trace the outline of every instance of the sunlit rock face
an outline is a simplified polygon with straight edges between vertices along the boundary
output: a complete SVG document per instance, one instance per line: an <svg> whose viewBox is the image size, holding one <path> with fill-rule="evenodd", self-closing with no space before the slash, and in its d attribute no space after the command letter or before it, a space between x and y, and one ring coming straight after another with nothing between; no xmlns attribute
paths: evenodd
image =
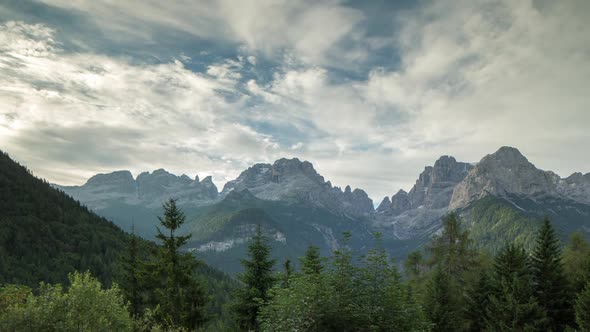
<svg viewBox="0 0 590 332"><path fill-rule="evenodd" d="M369 216L373 211L372 201L364 191L359 189L352 190L348 185L343 192L339 187L333 187L330 182L326 182L322 176L318 174L311 163L297 159L286 159L282 158L271 164L257 164L242 172L237 179L228 182L222 191L221 196L226 195L230 192L235 190L239 191L247 189L259 199L270 200L309 202L315 205L326 208L336 213L340 213L356 217Z"/></svg>
<svg viewBox="0 0 590 332"><path fill-rule="evenodd" d="M103 209L115 203L133 205L141 205L152 208L159 207L165 201L171 198L177 199L179 204L206 205L217 200L218 192L210 177L205 178L201 182L197 176L194 180L185 175L177 176L168 172L162 168L151 173L147 172L141 173L135 180L129 171L117 171L106 174L99 174L92 177L82 186L55 186L83 203L93 210Z"/></svg>
<svg viewBox="0 0 590 332"><path fill-rule="evenodd" d="M473 166L470 164L456 161L455 158L448 156L442 156L435 162L433 166L427 166L420 175L412 189L407 193L401 190L391 197L391 200L386 200L378 207L378 211L386 215L396 216L413 209L443 209L447 208L451 199L455 186L464 179Z"/></svg>

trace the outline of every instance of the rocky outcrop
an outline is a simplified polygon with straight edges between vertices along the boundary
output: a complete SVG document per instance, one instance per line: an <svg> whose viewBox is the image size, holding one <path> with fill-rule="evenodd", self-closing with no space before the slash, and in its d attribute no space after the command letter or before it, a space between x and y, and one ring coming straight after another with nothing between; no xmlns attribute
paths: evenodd
<svg viewBox="0 0 590 332"><path fill-rule="evenodd" d="M227 182L222 192L222 196L226 195L232 191L239 191L247 189L257 197L261 199L299 202L304 201L326 208L336 213L357 217L368 216L373 212L372 201L364 191L359 189L352 190L348 185L343 192L339 187L333 187L330 182L326 182L322 176L318 174L311 163L297 159L288 159L282 158L271 164L257 164L249 168L240 174L237 179Z"/></svg>
<svg viewBox="0 0 590 332"><path fill-rule="evenodd" d="M115 204L124 203L130 205L141 205L152 208L161 206L162 202L172 198L177 199L179 204L206 205L217 200L218 192L216 187L213 183L211 177L207 177L200 182L197 176L194 181L185 175L179 176L170 173L163 169L158 169L151 173L143 172L135 180L129 171L117 171L106 174L99 174L92 177L82 186L55 186L83 203L93 210L100 210Z"/></svg>
<svg viewBox="0 0 590 332"><path fill-rule="evenodd" d="M524 157L517 149L510 147L502 147L497 152L485 156L453 191L450 208L455 209L465 206L471 202L487 195L503 196L507 194L512 194L530 197L537 195L553 195L557 193L557 188L560 178L554 173L541 170L537 168Z"/></svg>
<svg viewBox="0 0 590 332"><path fill-rule="evenodd" d="M385 206L379 206L378 211L387 215L399 215L404 212L414 209L444 209L448 207L454 188L468 173L473 167L471 164L458 162L452 156L442 156L435 162L433 166L427 166L421 174L413 187L408 194L403 189L391 197L390 203L389 207Z"/></svg>
<svg viewBox="0 0 590 332"><path fill-rule="evenodd" d="M562 195L579 202L583 203L590 204L590 173L584 174L577 172L564 179L560 180L557 188L558 192Z"/></svg>

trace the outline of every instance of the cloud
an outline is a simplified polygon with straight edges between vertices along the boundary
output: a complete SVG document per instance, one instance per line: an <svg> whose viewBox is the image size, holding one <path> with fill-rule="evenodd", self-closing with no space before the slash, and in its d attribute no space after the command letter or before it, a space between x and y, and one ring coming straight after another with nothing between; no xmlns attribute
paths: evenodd
<svg viewBox="0 0 590 332"><path fill-rule="evenodd" d="M313 162L317 170L335 185L365 188L375 201L413 184L419 172L441 155L453 155L459 160L472 162L504 145L516 146L538 166L565 175L574 171L587 171L590 156L586 152L590 136L590 94L586 92L590 75L590 34L586 23L590 9L587 1L568 0L559 2L494 0L427 2L398 11L382 10L382 17L371 17L360 5L341 2L231 1L174 2L165 6L156 1L124 2L44 0L48 4L85 16L107 34L123 40L135 38L156 39L162 31L178 31L233 47L234 53L213 46L205 51L188 53L182 48L175 50L176 57L153 61L92 50L66 50L55 25L8 22L0 26L0 139L3 148L50 180L66 183L79 182L93 173L125 168L136 172L163 167L176 173L211 174L220 186L254 162L270 162L281 157L298 157Z"/></svg>
<svg viewBox="0 0 590 332"><path fill-rule="evenodd" d="M225 171L234 174L235 169L217 169L216 158L245 162L247 155L263 156L265 149L277 148L271 138L258 133L239 123L240 117L239 109L245 97L234 90L238 78L223 64L210 68L226 68L215 75L195 73L178 61L154 65L144 64L133 64L126 60L94 54L65 53L53 38L55 31L46 27L18 22L9 22L0 26L1 53L0 62L0 139L4 148L26 163L34 164L38 174L63 183L79 182L91 173L109 171L115 168L129 168L137 172L160 165L177 172L217 174L223 178ZM72 174L54 175L59 169L70 169ZM200 169L193 169L194 165L200 165Z"/></svg>
<svg viewBox="0 0 590 332"><path fill-rule="evenodd" d="M361 11L346 6L340 1L313 1L263 0L253 1L209 0L196 2L185 0L164 3L156 0L138 1L83 1L41 0L46 4L64 9L78 11L87 15L102 31L116 38L143 39L154 40L158 29L170 28L185 32L204 39L222 40L244 46L250 51L272 56L288 53L293 53L300 62L318 64L336 64L329 61L335 58L353 60L366 58L368 50L357 49L354 59L344 56L340 43L344 41L359 43L363 36L356 31L363 29L359 25L365 18Z"/></svg>

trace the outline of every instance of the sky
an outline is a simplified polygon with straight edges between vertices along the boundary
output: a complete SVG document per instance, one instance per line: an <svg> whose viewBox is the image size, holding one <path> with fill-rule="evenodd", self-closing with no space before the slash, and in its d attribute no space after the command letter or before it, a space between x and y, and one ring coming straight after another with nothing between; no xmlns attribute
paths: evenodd
<svg viewBox="0 0 590 332"><path fill-rule="evenodd" d="M475 162L504 145L516 147L538 167L565 176L577 171L590 173L590 0L538 1L527 0L383 1L204 0L198 1L124 0L5 0L0 3L0 149L48 181L61 184L82 184L93 174L128 169L135 175L163 167L174 174L211 175L219 188L253 163L295 157L312 162L318 172L335 185L364 189L376 203L401 189L410 189L420 172L442 155L452 155L460 161Z"/></svg>

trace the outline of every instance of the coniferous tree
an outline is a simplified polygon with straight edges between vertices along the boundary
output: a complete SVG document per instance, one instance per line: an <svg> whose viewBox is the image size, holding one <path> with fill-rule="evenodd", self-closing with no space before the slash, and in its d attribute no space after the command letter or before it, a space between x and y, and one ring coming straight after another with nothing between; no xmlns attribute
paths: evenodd
<svg viewBox="0 0 590 332"><path fill-rule="evenodd" d="M293 269L291 265L291 260L287 258L284 263L283 265L284 271L284 273L282 277L282 286L284 287L288 287L289 285L289 278L290 280L292 273L293 275Z"/></svg>
<svg viewBox="0 0 590 332"><path fill-rule="evenodd" d="M267 242L267 238L263 235L260 225L258 225L256 233L248 247L248 260L245 259L241 261L245 271L239 276L239 280L243 283L243 287L237 290L236 295L236 301L233 306L233 310L236 315L236 321L240 328L246 331L252 330L257 331L259 330L258 316L261 308L266 304L269 298L269 291L275 282L275 278L273 274L273 267L276 261L270 257L271 249Z"/></svg>
<svg viewBox="0 0 590 332"><path fill-rule="evenodd" d="M425 301L425 309L426 315L431 325L431 331L436 332L448 332L460 330L460 314L451 279L439 265L436 269L432 278L427 286L427 291Z"/></svg>
<svg viewBox="0 0 590 332"><path fill-rule="evenodd" d="M132 227L132 232L127 249L122 258L122 274L121 285L123 294L129 303L129 309L132 316L137 317L141 314L142 310L142 296L141 298L142 286L140 285L141 263L139 249L139 241Z"/></svg>
<svg viewBox="0 0 590 332"><path fill-rule="evenodd" d="M577 297L575 304L575 319L577 324L581 331L590 331L590 279L586 285L584 289Z"/></svg>
<svg viewBox="0 0 590 332"><path fill-rule="evenodd" d="M455 213L451 213L443 218L443 228L441 234L435 237L426 249L430 254L430 265L439 267L449 276L462 283L465 276L464 275L466 271L473 267L476 261L476 252L473 247L468 231L462 229L460 217Z"/></svg>
<svg viewBox="0 0 590 332"><path fill-rule="evenodd" d="M204 288L200 280L195 277L194 273L198 263L191 254L182 252L181 249L187 242L191 235L179 236L175 234L185 221L185 215L177 208L175 200L171 199L163 205L164 211L164 218L159 218L161 224L166 230L157 229L157 236L162 245L158 249L154 268L158 285L155 292L160 308L161 319L165 322L190 329L194 329L205 320L204 307L206 300Z"/></svg>
<svg viewBox="0 0 590 332"><path fill-rule="evenodd" d="M590 244L586 239L583 233L579 232L576 232L571 235L570 240L563 253L564 272L568 279L574 293L578 293L582 291L586 283L587 278L590 278Z"/></svg>
<svg viewBox="0 0 590 332"><path fill-rule="evenodd" d="M332 287L336 290L333 297L329 300L333 301L330 306L331 311L327 313L327 324L329 330L340 331L349 330L351 327L360 325L358 321L361 313L357 299L357 285L358 280L356 277L358 271L353 262L353 251L348 247L348 243L352 235L350 232L344 232L341 247L333 253L332 262L332 270L329 276Z"/></svg>
<svg viewBox="0 0 590 332"><path fill-rule="evenodd" d="M411 280L415 280L421 277L423 270L424 258L422 253L419 249L410 253L407 257L404 263L404 270L408 279Z"/></svg>
<svg viewBox="0 0 590 332"><path fill-rule="evenodd" d="M537 238L536 244L531 259L531 266L535 290L535 296L541 308L543 308L547 316L547 320L548 328L553 331L562 331L566 328L567 324L573 321L573 313L571 303L571 294L566 276L565 276L561 259L561 254L559 241L549 220L545 219L542 227Z"/></svg>
<svg viewBox="0 0 590 332"><path fill-rule="evenodd" d="M521 246L509 245L495 258L493 290L488 307L486 318L486 329L493 331L533 331L546 329L546 320L544 310L538 305L535 295L532 275L530 269L530 263L526 252Z"/></svg>
<svg viewBox="0 0 590 332"><path fill-rule="evenodd" d="M465 318L466 320L466 330L475 332L484 330L485 326L485 321L487 313L487 309L490 301L490 296L492 292L492 282L488 272L486 269L480 271L480 274L477 282L474 287L470 288L467 293L466 298Z"/></svg>
<svg viewBox="0 0 590 332"><path fill-rule="evenodd" d="M315 246L309 246L306 252L304 257L300 259L302 264L302 273L310 275L318 275L322 273L323 267L322 262L319 251L319 247Z"/></svg>

